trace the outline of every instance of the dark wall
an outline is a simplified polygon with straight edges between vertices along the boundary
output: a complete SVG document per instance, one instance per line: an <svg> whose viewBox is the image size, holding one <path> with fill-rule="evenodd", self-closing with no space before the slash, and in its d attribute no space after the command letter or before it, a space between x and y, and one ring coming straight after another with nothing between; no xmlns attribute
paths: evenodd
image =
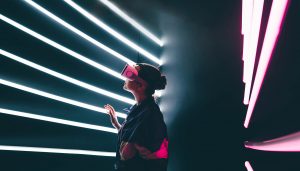
<svg viewBox="0 0 300 171"><path fill-rule="evenodd" d="M141 35L95 0L91 1L77 0L79 4L103 19L112 26L153 53L161 57L165 64L162 68L168 79L168 85L160 105L167 123L170 140L170 171L217 170L245 170L244 161L249 160L256 171L279 170L299 171L298 162L300 158L299 153L278 153L247 150L242 146L245 140L262 141L299 131L299 82L299 47L297 42L299 38L299 3L295 1L290 2L289 10L262 88L249 128L245 130L243 123L247 108L242 104L244 89L242 78L242 37L240 33L241 27L241 1L155 1L127 0L114 2L148 28L165 40L165 46L160 48ZM5 145L33 146L108 151L114 151L116 136L112 134L4 115L0 115L0 144ZM51 47L5 23L0 21L1 47L40 64L85 81L129 97L130 94L122 90L122 82L90 67ZM124 64L63 28L21 1L1 1L1 13L87 56L120 71ZM112 170L113 158L52 154L0 151L1 165L8 170L86 170ZM5 58L1 56L0 77L92 104L102 106L107 103L113 104L119 111L128 106L56 79ZM4 107L100 125L110 126L109 119L104 115L57 102L0 85L0 106ZM72 24L135 61L148 62L144 57L117 41L76 12L60 1L46 1L38 0L37 2ZM267 11L272 1L266 1L262 29L266 26Z"/></svg>

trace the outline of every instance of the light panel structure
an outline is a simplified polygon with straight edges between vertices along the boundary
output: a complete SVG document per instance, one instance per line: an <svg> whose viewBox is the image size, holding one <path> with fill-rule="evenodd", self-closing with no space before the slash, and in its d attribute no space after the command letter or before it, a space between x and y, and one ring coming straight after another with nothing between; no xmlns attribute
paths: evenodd
<svg viewBox="0 0 300 171"><path fill-rule="evenodd" d="M150 39L157 44L162 47L164 44L162 40L161 40L144 27L131 17L129 16L123 11L110 1L108 0L98 0L110 9L116 14L129 23L135 28L146 36Z"/></svg>
<svg viewBox="0 0 300 171"><path fill-rule="evenodd" d="M0 84L4 85L17 89L34 94L51 99L61 102L65 103L79 107L102 113L106 114L106 109L96 106L95 106L85 103L70 99L60 96L49 93L39 90L32 88L19 84L5 80L0 78ZM117 116L122 118L126 118L127 116L126 114L118 112L116 112Z"/></svg>
<svg viewBox="0 0 300 171"><path fill-rule="evenodd" d="M0 150L5 151L10 151L29 152L36 152L49 153L68 154L86 155L95 156L114 157L116 156L116 153L112 152L93 151L86 150L70 149L52 148L35 147L15 146L0 145Z"/></svg>
<svg viewBox="0 0 300 171"><path fill-rule="evenodd" d="M77 4L71 0L64 0L67 4L73 8L88 19L107 32L122 42L130 47L136 51L140 53L152 61L160 65L162 65L162 61L157 57L152 54L139 46L121 34L115 30L110 27L102 21L91 14Z"/></svg>
<svg viewBox="0 0 300 171"><path fill-rule="evenodd" d="M5 16L1 14L0 15L0 19L5 22L19 29L36 38L64 52L81 61L102 71L113 76L122 80L125 80L125 78L120 75L120 73L113 70L88 58L73 51L59 44L32 30L20 24Z"/></svg>
<svg viewBox="0 0 300 171"><path fill-rule="evenodd" d="M20 57L13 54L4 50L0 49L0 54L6 57L23 64L33 68L50 75L60 79L78 86L89 90L95 92L95 93L104 95L110 98L111 98L127 103L132 105L135 104L135 100L119 95L103 89L86 83L70 77L57 72L37 64Z"/></svg>
<svg viewBox="0 0 300 171"><path fill-rule="evenodd" d="M63 20L47 10L41 6L31 0L25 0L26 4L27 3L36 9L52 19L66 28L76 34L93 44L98 47L104 50L115 57L131 65L134 65L135 63L135 62L117 52L103 44L91 37L84 33L68 23Z"/></svg>
<svg viewBox="0 0 300 171"><path fill-rule="evenodd" d="M72 126L89 129L100 131L108 132L117 134L115 133L119 132L116 129L102 126L95 125L78 122L62 119L52 117L44 116L39 114L35 114L24 112L18 111L2 108L0 108L0 113L10 115L22 117L27 118L44 121L55 123Z"/></svg>
<svg viewBox="0 0 300 171"><path fill-rule="evenodd" d="M249 124L255 105L265 76L268 66L270 60L272 55L273 50L276 44L277 39L281 29L281 27L288 3L288 0L273 0L269 18L265 35L260 56L256 74L253 86L253 88L247 111L246 117L244 123L244 127L247 128Z"/></svg>

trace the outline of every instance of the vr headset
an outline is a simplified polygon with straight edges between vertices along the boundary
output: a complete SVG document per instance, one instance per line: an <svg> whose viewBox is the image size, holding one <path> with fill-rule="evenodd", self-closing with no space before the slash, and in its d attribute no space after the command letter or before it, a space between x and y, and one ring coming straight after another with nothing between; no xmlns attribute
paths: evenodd
<svg viewBox="0 0 300 171"><path fill-rule="evenodd" d="M132 81L135 80L138 76L138 72L134 67L129 65L130 64L126 64L124 68L121 73L121 75L128 79Z"/></svg>

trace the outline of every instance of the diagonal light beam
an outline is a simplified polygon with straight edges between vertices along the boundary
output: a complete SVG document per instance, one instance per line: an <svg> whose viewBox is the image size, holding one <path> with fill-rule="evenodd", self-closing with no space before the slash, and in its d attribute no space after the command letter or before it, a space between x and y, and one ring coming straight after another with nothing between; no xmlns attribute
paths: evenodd
<svg viewBox="0 0 300 171"><path fill-rule="evenodd" d="M260 31L261 21L264 3L264 0L254 0L252 20L250 32L248 36L249 40L249 46L245 48L247 48L245 62L246 60L245 72L245 77L246 81L244 99L244 104L248 104L249 102L251 88L255 61L257 50L258 40Z"/></svg>
<svg viewBox="0 0 300 171"><path fill-rule="evenodd" d="M253 170L252 166L251 166L249 161L247 161L245 162L245 166L247 170L248 171L253 171Z"/></svg>
<svg viewBox="0 0 300 171"><path fill-rule="evenodd" d="M95 125L78 122L68 120L45 116L29 113L12 110L1 108L0 109L0 113L16 116L39 120L50 122L57 123L65 125L73 126L83 128L90 129L107 132L113 133L117 133L118 132L116 129L112 128Z"/></svg>
<svg viewBox="0 0 300 171"><path fill-rule="evenodd" d="M0 15L0 19L5 22L19 29L36 38L58 49L70 55L79 60L96 68L109 74L122 80L125 80L125 78L120 75L120 73L113 70L105 66L87 58L87 57L81 55L59 44L45 37L38 33L33 31L22 25L12 20L1 14Z"/></svg>
<svg viewBox="0 0 300 171"><path fill-rule="evenodd" d="M270 14L264 39L257 70L252 91L246 116L244 123L245 128L247 128L249 124L255 105L265 76L271 56L277 40L283 20L285 12L287 8L288 0L273 0L273 1Z"/></svg>
<svg viewBox="0 0 300 171"><path fill-rule="evenodd" d="M79 107L102 113L106 114L106 109L88 104L74 100L59 96L49 93L35 89L19 84L5 80L0 78L0 84L1 84L14 88L28 92L34 94L48 98L65 103ZM126 114L117 112L117 116L122 118L126 118L127 115Z"/></svg>
<svg viewBox="0 0 300 171"><path fill-rule="evenodd" d="M121 60L127 63L132 65L136 63L108 47L96 40L79 30L63 20L47 10L31 0L25 0L25 2L49 17L55 21L62 25L71 31L75 33L91 43L102 49Z"/></svg>
<svg viewBox="0 0 300 171"><path fill-rule="evenodd" d="M38 70L45 73L73 84L84 88L89 90L106 96L112 98L126 103L133 104L135 103L135 101L126 97L116 94L100 88L94 86L78 80L62 74L55 71L49 69L40 65L39 65L27 60L8 52L1 49L0 50L0 54L11 59Z"/></svg>
<svg viewBox="0 0 300 171"><path fill-rule="evenodd" d="M92 15L81 7L72 1L70 0L64 0L64 2L65 2L77 11L83 15L98 26L100 27L113 36L124 43L130 47L143 55L149 59L160 65L162 65L162 61L157 57L153 55L136 44L134 43L130 40L107 25L104 22Z"/></svg>
<svg viewBox="0 0 300 171"><path fill-rule="evenodd" d="M51 153L70 154L89 155L95 156L114 157L116 156L116 153L112 152L93 151L86 150L70 149L51 148L33 147L18 146L14 146L0 145L0 150L9 151L13 151L32 152L36 152Z"/></svg>
<svg viewBox="0 0 300 171"><path fill-rule="evenodd" d="M162 47L163 45L163 41L161 40L153 34L140 24L132 18L129 16L123 11L114 4L108 0L98 0L110 9L116 14L118 15L122 18L127 22L129 23L134 27L141 32L150 39L154 42Z"/></svg>

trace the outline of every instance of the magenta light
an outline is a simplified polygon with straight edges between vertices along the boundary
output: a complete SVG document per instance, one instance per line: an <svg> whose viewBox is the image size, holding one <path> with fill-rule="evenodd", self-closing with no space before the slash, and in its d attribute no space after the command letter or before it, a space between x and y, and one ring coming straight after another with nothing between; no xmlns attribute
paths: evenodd
<svg viewBox="0 0 300 171"><path fill-rule="evenodd" d="M271 58L272 52L275 46L276 42L281 26L288 2L288 0L274 0L272 4L271 10L264 40L257 70L255 78L252 92L244 124L245 128L247 128L249 124L250 120L252 114L259 94L263 81L269 62Z"/></svg>
<svg viewBox="0 0 300 171"><path fill-rule="evenodd" d="M300 130L299 132L291 134L278 138L266 141L260 142L247 142L245 143L245 147L247 148L265 151L269 151L286 152L300 152Z"/></svg>
<svg viewBox="0 0 300 171"><path fill-rule="evenodd" d="M247 161L245 162L245 166L247 170L248 171L253 171L253 168L251 166L249 161Z"/></svg>
<svg viewBox="0 0 300 171"><path fill-rule="evenodd" d="M247 50L245 52L246 58L244 59L245 65L244 80L246 84L245 86L244 103L244 104L248 104L249 102L251 88L252 82L255 59L257 51L257 47L260 30L262 14L263 10L264 2L264 0L254 0L251 27L249 37L249 45L243 50Z"/></svg>

